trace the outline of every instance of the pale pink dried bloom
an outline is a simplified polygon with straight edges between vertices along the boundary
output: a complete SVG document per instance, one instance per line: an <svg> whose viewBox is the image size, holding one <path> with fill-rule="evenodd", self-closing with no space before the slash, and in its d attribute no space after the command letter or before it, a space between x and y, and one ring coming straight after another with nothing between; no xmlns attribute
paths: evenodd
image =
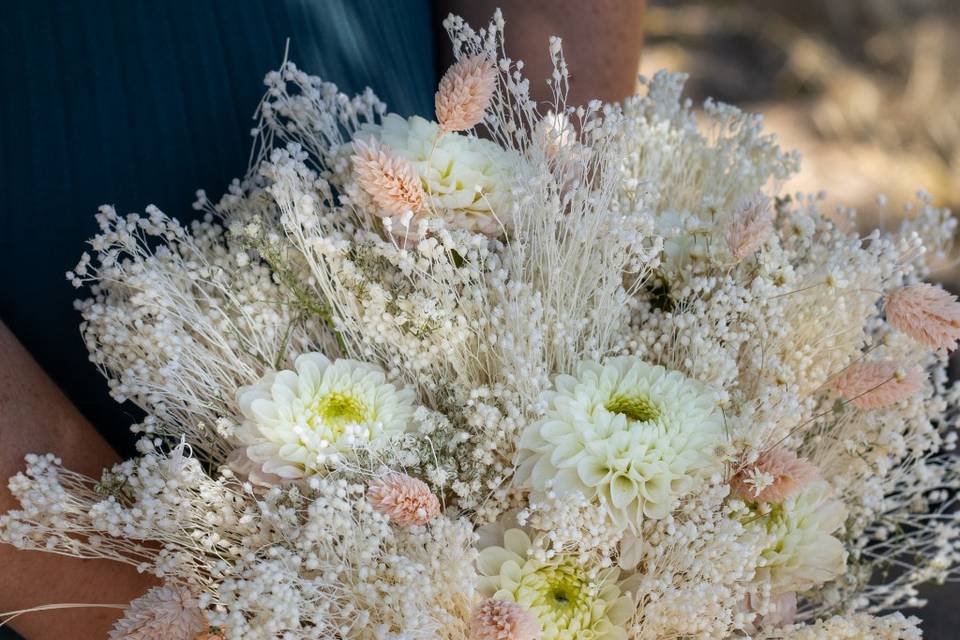
<svg viewBox="0 0 960 640"><path fill-rule="evenodd" d="M377 206L392 214L401 215L408 211L416 213L423 208L425 196L421 182L413 166L407 159L393 154L382 148L376 140L366 140L358 139L353 142L354 153L352 159L358 182L365 191L372 196Z"/></svg>
<svg viewBox="0 0 960 640"><path fill-rule="evenodd" d="M735 261L739 262L755 251L766 239L772 230L772 217L769 198L759 192L740 202L734 213L732 222L727 231L726 240L729 249Z"/></svg>
<svg viewBox="0 0 960 640"><path fill-rule="evenodd" d="M768 603L767 612L761 616L754 608L754 598L749 594L745 596L739 607L743 613L757 613L748 632L755 633L757 629L773 629L785 627L793 624L796 618L797 606L796 592L785 592L771 597Z"/></svg>
<svg viewBox="0 0 960 640"><path fill-rule="evenodd" d="M863 409L875 409L892 405L913 395L920 389L925 379L925 375L922 369L916 366L906 366L896 361L887 360L852 364L833 380L832 384L838 393L856 407Z"/></svg>
<svg viewBox="0 0 960 640"><path fill-rule="evenodd" d="M494 93L496 82L495 70L489 59L481 55L459 60L447 70L440 82L435 97L435 107L437 119L443 130L449 132L470 129L481 121Z"/></svg>
<svg viewBox="0 0 960 640"><path fill-rule="evenodd" d="M539 637L540 633L539 625L534 617L519 604L513 602L490 599L486 599L475 609L471 624L471 640L533 640Z"/></svg>
<svg viewBox="0 0 960 640"><path fill-rule="evenodd" d="M196 600L189 590L178 586L153 587L143 595L130 603L122 616L114 625L108 636L108 640L194 640L196 636L208 629L205 618Z"/></svg>
<svg viewBox="0 0 960 640"><path fill-rule="evenodd" d="M816 467L805 459L797 456L786 448L778 447L762 453L754 463L739 470L730 481L732 494L745 500L770 503L781 502L819 476ZM766 474L772 478L772 482L759 490L750 480L758 474Z"/></svg>
<svg viewBox="0 0 960 640"><path fill-rule="evenodd" d="M937 349L954 350L960 337L960 303L955 296L938 286L927 283L920 283L898 288L888 293L885 298L884 307L888 321L894 327L919 341Z"/></svg>
<svg viewBox="0 0 960 640"><path fill-rule="evenodd" d="M440 504L427 485L420 480L401 473L391 473L373 481L368 489L368 498L376 511L386 516L396 525L402 527L425 524L440 514Z"/></svg>

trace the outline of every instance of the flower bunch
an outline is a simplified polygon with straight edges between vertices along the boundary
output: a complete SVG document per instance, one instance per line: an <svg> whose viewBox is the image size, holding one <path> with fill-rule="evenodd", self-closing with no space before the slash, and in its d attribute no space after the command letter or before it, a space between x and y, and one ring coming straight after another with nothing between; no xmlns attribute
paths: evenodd
<svg viewBox="0 0 960 640"><path fill-rule="evenodd" d="M199 193L200 220L186 226L154 208L126 217L104 206L98 234L68 279L87 294L78 304L84 339L114 398L142 408L137 456L90 478L67 470L55 455L33 455L9 486L22 507L0 517L0 540L24 548L125 562L165 582L129 606L111 638L507 640L920 637L916 620L891 611L919 605L917 584L958 578L960 462L951 456L960 390L947 380L946 355L960 339L960 302L927 279L929 257L945 256L956 221L924 196L898 231L857 236L819 212L819 198L779 192L800 159L781 150L758 117L709 101L699 121L682 96L682 77L659 73L622 104L567 105L567 65L558 39L550 40L552 101L542 109L531 98L521 65L503 54L501 15L481 31L452 16L446 23L458 61L439 82L434 113L401 118L369 92L351 98L288 62L267 77L252 169L216 203Z"/></svg>

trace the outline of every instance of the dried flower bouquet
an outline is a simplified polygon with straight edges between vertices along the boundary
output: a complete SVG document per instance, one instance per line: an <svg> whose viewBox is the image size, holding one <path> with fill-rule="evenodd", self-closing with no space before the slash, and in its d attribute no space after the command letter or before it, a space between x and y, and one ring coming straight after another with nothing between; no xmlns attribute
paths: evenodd
<svg viewBox="0 0 960 640"><path fill-rule="evenodd" d="M708 101L700 123L681 96L683 77L660 73L623 104L566 105L567 72L559 40L551 41L553 104L531 102L521 65L503 52L501 15L479 32L453 16L445 22L459 60L439 82L434 119L394 115L370 92L352 98L289 63L267 76L254 166L218 203L199 193L200 219L186 226L150 206L142 216L101 208L99 233L68 278L88 294L80 304L83 337L114 398L143 408L138 456L90 479L63 468L55 455L32 455L10 485L23 507L0 518L0 539L18 547L127 562L165 582L130 605L110 638L591 640L919 638L918 621L895 611L919 605L917 584L956 578L960 529L954 510L960 467L950 453L960 391L947 381L946 355L960 340L960 302L927 279L931 259L946 255L957 222L923 196L899 229L861 237L818 210L818 198L779 193L800 160L761 131L760 118Z"/></svg>

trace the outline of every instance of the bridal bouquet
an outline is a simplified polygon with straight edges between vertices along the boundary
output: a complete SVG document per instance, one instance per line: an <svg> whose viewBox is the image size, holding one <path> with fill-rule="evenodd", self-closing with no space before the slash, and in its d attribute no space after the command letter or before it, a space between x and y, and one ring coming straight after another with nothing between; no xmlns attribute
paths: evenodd
<svg viewBox="0 0 960 640"><path fill-rule="evenodd" d="M895 611L922 605L917 585L957 578L960 532L955 506L960 479L954 425L960 390L948 381L945 356L960 340L960 302L924 277L948 252L956 221L922 194L896 230L857 235L850 210L828 218L817 209L822 197L779 193L799 161L762 132L760 118L708 100L699 118L681 97L683 77L660 72L623 104L566 105L568 72L558 39L550 42L552 104L533 103L521 63L505 57L501 15L479 32L453 16L446 21L458 59L438 85L435 114L405 118L390 112L370 91L352 98L287 62L267 77L251 171L215 203L198 193L201 218L186 226L151 206L141 216L100 209L100 232L68 278L88 294L79 304L83 337L115 400L140 406L138 456L90 478L63 468L55 454L28 456L26 470L9 483L23 507L0 518L1 539L18 547L129 563L163 582L127 607L110 638L584 640L920 638L918 622Z"/></svg>

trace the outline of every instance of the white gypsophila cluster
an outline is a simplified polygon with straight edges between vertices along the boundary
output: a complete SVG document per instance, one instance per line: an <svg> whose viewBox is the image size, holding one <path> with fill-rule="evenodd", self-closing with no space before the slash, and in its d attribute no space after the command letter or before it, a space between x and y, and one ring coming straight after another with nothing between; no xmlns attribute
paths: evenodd
<svg viewBox="0 0 960 640"><path fill-rule="evenodd" d="M531 531L536 552L546 558L561 554L599 553L603 557L602 564L612 565L616 550L621 540L621 533L616 525L612 523L604 506L578 492L566 492L561 494L555 491L548 491L542 496L529 496L527 506L516 515L518 524Z"/></svg>
<svg viewBox="0 0 960 640"><path fill-rule="evenodd" d="M907 618L898 612L887 616L876 617L865 614L858 614L846 617L836 616L823 621L786 630L779 630L767 635L757 636L762 639L766 638L780 640L860 640L868 638L872 640L921 640L922 632L918 626L919 620L914 617Z"/></svg>
<svg viewBox="0 0 960 640"><path fill-rule="evenodd" d="M579 363L574 374L557 376L553 390L543 393L546 412L542 419L530 424L520 438L515 481L529 487L535 495L579 493L605 505L611 519L622 530L638 530L645 518L661 519L671 512L680 498L704 478L720 470L718 454L723 442L723 424L713 396L707 388L680 375L630 357L608 359L602 366L592 362Z"/></svg>
<svg viewBox="0 0 960 640"><path fill-rule="evenodd" d="M865 411L850 407L823 417L813 428L814 458L844 495L844 501L850 508L848 528L850 559L847 573L815 611L840 604L877 613L903 606L922 605L917 585L949 580L960 553L960 532L956 532L955 495L952 488L956 486L960 466L951 452L955 449L956 432L942 433L937 425L954 423L958 389L948 385L941 358L934 356L925 364L932 373L928 389L909 400L879 411ZM905 347L904 341L890 335L877 350L887 355L895 355ZM892 563L901 570L882 583L870 579L878 571L883 571Z"/></svg>
<svg viewBox="0 0 960 640"><path fill-rule="evenodd" d="M635 589L640 599L633 620L634 637L643 640L666 638L693 638L702 639L726 637L747 626L749 618L740 611L740 604L754 588L755 572L762 550L770 541L765 532L741 524L742 504L726 501L728 487L718 478L712 478L708 489L682 504L676 512L661 520L649 520L636 538L626 538L621 553L620 563L637 569L638 579Z"/></svg>
<svg viewBox="0 0 960 640"><path fill-rule="evenodd" d="M623 104L566 105L569 74L559 38L550 39L550 100L533 102L522 62L505 56L501 14L479 31L454 16L445 20L458 62L439 85L436 112L399 117L369 91L353 98L288 62L267 77L249 172L214 203L198 191L199 220L185 225L149 206L144 216L102 209L92 250L67 277L88 296L79 303L84 340L117 401L131 400L145 412L135 457L90 478L66 469L54 455L33 456L9 485L21 507L0 517L0 540L20 547L128 563L183 595L154 610L133 603L124 619L159 638L185 633L174 612L188 612L190 625L229 640L469 640L496 632L505 640L593 637L611 640L917 638L917 621L890 611L923 605L918 585L960 579L960 464L954 456L960 389L947 376L947 358L923 337L953 338L960 307L946 293L911 299L901 287L922 283L950 254L956 220L922 192L897 227L858 235L854 211L821 212L822 197L782 193L782 183L798 168L797 154L781 151L758 117L711 101L698 113L682 96L682 76L660 73ZM875 388L849 382L867 371Z"/></svg>
<svg viewBox="0 0 960 640"><path fill-rule="evenodd" d="M12 487L24 510L2 517L5 539L25 549L33 545L75 556L109 558L172 576L193 586L204 608L216 607L208 616L212 625L226 629L229 637L267 639L289 634L302 638L356 637L381 639L386 628L415 638L462 638L463 617L469 609L475 574L471 566L473 532L466 521L440 519L428 528L398 531L365 500L365 485L314 477L303 490L274 488L262 495L226 475L219 483L209 480L194 458L180 462L148 453L137 463L122 463L96 482L63 469L53 457L31 457L26 474L18 477ZM101 532L81 538L64 534L81 530Z"/></svg>
<svg viewBox="0 0 960 640"><path fill-rule="evenodd" d="M240 416L231 398L238 387L255 382L264 362L279 366L320 336L317 320L298 314L296 307L279 303L287 297L264 264L250 264L246 250L227 236L222 227L208 215L188 228L151 206L145 215L120 216L110 207L103 207L97 217L102 232L91 241L96 255L85 254L69 277L75 286L93 282L92 297L77 303L83 319L82 331L93 361L109 379L111 395L119 402L131 400L149 414L141 431L174 436L189 435L191 444L200 451L211 450L221 455L229 446L217 428L220 421L236 424Z"/></svg>
<svg viewBox="0 0 960 640"><path fill-rule="evenodd" d="M365 485L314 477L307 492L293 496L274 489L258 501L261 522L257 526L265 535L272 531L296 534L292 545L276 542L264 550L252 545L235 566L220 562L212 568L222 585L211 601L224 605L223 612L212 616L212 622L227 629L230 637L273 638L288 634L305 638L345 637L367 639L403 636L414 638L463 638L476 573L471 569L473 533L466 521L439 519L427 526L404 531L391 526L386 518L375 511L364 497Z"/></svg>
<svg viewBox="0 0 960 640"><path fill-rule="evenodd" d="M628 154L624 157L624 171L627 177L622 183L623 197L632 198L639 194L656 213L656 231L665 238L663 270L675 278L687 270L698 273L705 265L698 264L719 259L730 262L723 239L736 207L763 187L777 188L799 169L799 154L782 152L777 146L774 135L762 133L762 116L744 113L729 105L708 101L704 106L705 126L700 126L689 101L681 98L685 76L660 71L652 79L640 78L646 93L625 99L623 107L626 124L624 128Z"/></svg>

